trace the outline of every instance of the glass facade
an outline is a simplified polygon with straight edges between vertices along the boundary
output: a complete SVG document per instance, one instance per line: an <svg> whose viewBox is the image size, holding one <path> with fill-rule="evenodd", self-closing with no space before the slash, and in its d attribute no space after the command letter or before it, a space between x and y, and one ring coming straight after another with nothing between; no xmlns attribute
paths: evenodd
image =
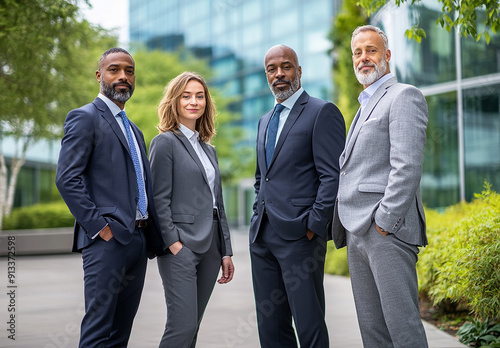
<svg viewBox="0 0 500 348"><path fill-rule="evenodd" d="M457 38L454 31L449 32L437 25L436 20L441 14L441 3L424 0L415 5L403 5L399 7L389 4L371 18L372 24L379 26L387 33L392 54L391 69L400 82L412 84L420 88L426 97L429 109L429 120L421 189L424 202L428 207L444 207L472 197L482 190L485 181L491 183L496 191L500 189L500 36L493 36L488 46L482 39L479 43L470 38ZM242 124L248 131L250 144L254 145L257 120L273 105L273 98L267 85L263 67L263 57L271 46L281 43L292 47L297 51L302 69L302 84L311 95L328 100L334 95L331 75L332 59L326 53L331 46L326 37L341 1L322 0L198 0L187 2L180 0L130 0L130 43L143 43L146 47L173 50L185 47L198 57L207 58L215 75L211 84L221 88L228 96L237 97L237 101L231 105L231 110L242 114ZM416 23L427 32L427 37L419 44L406 38L405 30ZM249 206L253 201L253 192L249 187L238 200ZM251 188L251 179L246 185Z"/></svg>
<svg viewBox="0 0 500 348"><path fill-rule="evenodd" d="M400 82L412 84L420 88L426 97L429 110L429 120L421 187L423 202L430 207L443 207L473 198L475 193L480 193L483 189L485 180L491 184L496 191L500 191L500 36L493 36L489 45L482 40L478 42L471 38L457 38L455 31L448 32L436 24L436 20L441 14L441 4L434 1L424 0L417 6L404 5L398 8L388 5L372 19L372 24L381 27L387 33L392 54L391 59L391 71L395 73ZM419 44L406 38L403 32L416 23L427 32L427 37Z"/></svg>
<svg viewBox="0 0 500 348"><path fill-rule="evenodd" d="M467 200L473 198L474 194L482 191L484 181L490 182L496 190L500 190L500 84L489 86L481 86L476 88L466 89L463 96L464 102L464 143L465 155L464 159L465 171L465 194Z"/></svg>
<svg viewBox="0 0 500 348"><path fill-rule="evenodd" d="M22 166L17 178L13 204L13 208L23 206L54 201L59 197L55 186L55 171L60 148L60 140L40 140L29 147L25 157L26 163ZM8 172L10 174L10 164L11 160L15 155L20 153L20 144L18 144L10 137L4 137L1 142L2 152L5 158ZM18 150L16 153L16 146Z"/></svg>
<svg viewBox="0 0 500 348"><path fill-rule="evenodd" d="M129 0L130 42L132 46L138 43L143 44L150 49L157 48L174 51L180 48L186 48L200 58L208 58L215 75L210 84L221 88L228 96L237 97L237 101L231 105L231 110L242 115L241 125L248 131L250 143L255 140L258 119L272 107L274 100L267 83L263 65L264 55L271 46L278 44L290 45L297 52L302 70L302 85L311 95L325 99L331 99L332 93L331 60L327 53L331 46L327 38L338 1L326 0L199 0L192 1L171 0Z"/></svg>

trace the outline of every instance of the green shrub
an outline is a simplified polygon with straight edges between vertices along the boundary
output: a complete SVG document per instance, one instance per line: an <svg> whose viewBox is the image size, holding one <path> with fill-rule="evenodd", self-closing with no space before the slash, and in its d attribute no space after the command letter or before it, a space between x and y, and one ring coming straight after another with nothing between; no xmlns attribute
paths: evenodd
<svg viewBox="0 0 500 348"><path fill-rule="evenodd" d="M10 216L4 218L3 227L4 230L28 229L47 228L68 227L73 226L75 221L65 203L61 201L62 202L47 203L17 208L14 208Z"/></svg>
<svg viewBox="0 0 500 348"><path fill-rule="evenodd" d="M487 320L483 322L479 321L474 321L471 323L467 323L462 326L457 332L457 336L459 336L459 341L472 347L476 347L493 348L500 347L500 324L492 324Z"/></svg>
<svg viewBox="0 0 500 348"><path fill-rule="evenodd" d="M417 266L419 276L420 290L429 296L436 306L446 302L452 302L468 308L475 317L483 319L492 318L495 322L500 319L500 196L486 185L485 191L470 203L461 203L449 208L442 214L430 210L426 212L428 230L429 246L422 251Z"/></svg>
<svg viewBox="0 0 500 348"><path fill-rule="evenodd" d="M330 241L327 245L327 251L325 263L325 273L337 275L348 276L349 274L347 259L347 248L337 249L335 248L334 243Z"/></svg>

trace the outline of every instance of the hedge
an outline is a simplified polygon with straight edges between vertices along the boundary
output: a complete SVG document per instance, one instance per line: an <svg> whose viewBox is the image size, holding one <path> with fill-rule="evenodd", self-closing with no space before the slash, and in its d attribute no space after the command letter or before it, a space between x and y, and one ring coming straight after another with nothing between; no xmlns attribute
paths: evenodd
<svg viewBox="0 0 500 348"><path fill-rule="evenodd" d="M75 220L64 202L59 202L39 204L14 209L9 217L4 217L3 224L3 230L30 229L46 228L67 227L74 226Z"/></svg>
<svg viewBox="0 0 500 348"><path fill-rule="evenodd" d="M347 259L347 250L345 247L341 249L336 249L334 245L333 241L329 241L327 245L327 251L325 263L325 273L337 275L348 276L349 274Z"/></svg>
<svg viewBox="0 0 500 348"><path fill-rule="evenodd" d="M447 301L469 309L472 315L479 319L485 320L489 318L495 321L500 320L500 195L486 185L485 190L470 203L461 203L451 207L441 214L434 211L427 211L427 219L429 246L422 251L417 266L419 277L420 291L429 296L436 306Z"/></svg>

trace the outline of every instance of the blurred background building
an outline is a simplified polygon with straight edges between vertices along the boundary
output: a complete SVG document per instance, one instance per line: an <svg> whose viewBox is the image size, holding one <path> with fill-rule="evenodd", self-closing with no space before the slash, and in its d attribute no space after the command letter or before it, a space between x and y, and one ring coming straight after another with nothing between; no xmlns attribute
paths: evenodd
<svg viewBox="0 0 500 348"><path fill-rule="evenodd" d="M277 44L284 44L296 49L302 69L302 85L311 95L325 99L331 98L333 88L332 83L331 60L327 53L331 46L327 38L339 1L333 0L197 0L190 1L175 0L129 0L129 38L132 47L138 43L144 45L149 49L160 49L170 51L176 51L185 48L196 57L208 60L214 75L210 84L218 87L228 96L236 99L231 108L242 115L241 125L247 129L250 142L255 139L258 119L272 107L274 99L267 84L263 62L265 54L270 47Z"/></svg>
<svg viewBox="0 0 500 348"><path fill-rule="evenodd" d="M421 187L425 204L430 207L444 207L465 199L470 200L475 193L482 191L485 179L497 189L500 185L500 36L493 37L489 45L470 38L461 38L435 24L441 12L440 4L436 1L425 0L418 6L403 6L399 8L388 5L371 18L371 23L384 29L389 37L389 45L392 51L391 68L401 82L413 84L420 88L426 96L429 107L428 136ZM322 0L198 0L187 2L179 0L129 0L130 44L141 43L149 49L162 49L172 51L185 48L198 57L207 59L215 74L211 84L222 88L228 96L236 96L238 101L232 105L233 111L243 114L242 124L248 131L250 144L254 142L258 119L272 107L273 101L264 73L263 58L268 48L280 42L297 50L303 73L302 84L311 95L333 101L332 58L328 53L331 46L327 36L341 1ZM427 33L427 37L419 44L406 38L403 32L417 22Z"/></svg>
<svg viewBox="0 0 500 348"><path fill-rule="evenodd" d="M387 6L371 19L371 23L381 27L388 35L389 45L392 49L391 68L401 82L413 84L420 88L426 97L429 109L429 118L426 148L421 186L423 200L428 207L443 207L456 203L462 199L469 200L482 191L485 181L489 182L497 192L500 188L500 36L493 36L488 46L483 39L478 42L471 38L459 38L454 30L450 33L436 24L436 20L441 13L441 5L437 1L423 0L421 6L406 6L399 8ZM406 39L404 31L416 23L427 32L427 37L420 44ZM478 33L482 30L478 25Z"/></svg>
<svg viewBox="0 0 500 348"><path fill-rule="evenodd" d="M389 45L392 51L391 68L401 82L414 84L423 91L429 105L429 120L423 173L421 187L423 200L428 207L445 207L465 199L470 200L476 192L481 192L485 181L491 183L496 191L500 190L500 36L492 36L490 44L469 38L461 38L435 24L442 6L435 0L422 0L418 6L386 7L370 18L371 23L384 29L389 37ZM334 53L330 55L332 44L327 37L334 19L342 4L340 0L150 0L129 0L129 40L131 51L139 47L172 51L186 50L196 57L207 60L213 72L210 84L217 87L234 100L230 107L231 111L242 116L235 124L245 128L247 136L246 145L254 146L258 119L272 107L274 100L267 84L263 63L265 52L274 44L284 44L296 49L302 69L302 85L311 95L335 102L332 98L334 90L332 71ZM50 199L54 172L59 146L48 144L34 147L19 177L15 206L26 205ZM228 200L238 206L232 217L233 224L247 224L253 201L253 178L242 178L237 190L227 190L233 197ZM405 30L416 23L427 31L427 37L419 44L406 38ZM10 147L4 140L3 149ZM4 151L8 161L9 151Z"/></svg>

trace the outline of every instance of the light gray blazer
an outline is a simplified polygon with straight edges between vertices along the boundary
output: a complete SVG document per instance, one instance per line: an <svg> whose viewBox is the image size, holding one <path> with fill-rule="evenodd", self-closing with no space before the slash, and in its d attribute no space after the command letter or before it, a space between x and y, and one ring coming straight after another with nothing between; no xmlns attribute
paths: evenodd
<svg viewBox="0 0 500 348"><path fill-rule="evenodd" d="M202 164L188 139L179 131L178 133L170 132L161 133L152 140L150 146L150 159L153 191L162 237L167 247L178 241L180 241L193 252L204 253L209 249L212 241L213 199L204 168ZM215 148L212 146L200 141L201 146L214 166L215 170L215 188L216 204L219 216L220 235L222 256L232 256L232 251L229 230L222 197L221 178Z"/></svg>
<svg viewBox="0 0 500 348"><path fill-rule="evenodd" d="M414 86L398 83L395 77L385 82L372 96L363 110L355 127L349 130L348 142L340 158L340 174L338 196L334 211L331 233L337 248L345 246L345 236L346 230L355 235L361 235L368 230L373 221L382 228L405 242L415 245L427 245L425 217L419 189L421 177L428 116L427 104L421 92Z"/></svg>

